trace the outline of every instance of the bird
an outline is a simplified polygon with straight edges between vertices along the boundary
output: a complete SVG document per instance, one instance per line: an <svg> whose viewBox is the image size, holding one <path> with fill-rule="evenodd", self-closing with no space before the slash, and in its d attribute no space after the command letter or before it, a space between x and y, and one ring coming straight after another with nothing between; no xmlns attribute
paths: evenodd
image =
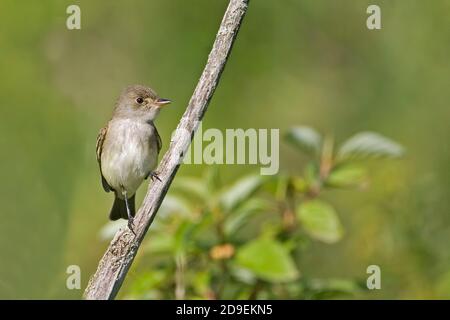
<svg viewBox="0 0 450 320"><path fill-rule="evenodd" d="M154 121L163 107L171 103L169 99L160 98L154 90L144 85L132 85L124 88L117 101L111 119L99 132L96 143L96 156L100 171L102 187L105 191L114 193L114 202L109 215L110 220L117 220L121 218L128 220L128 227L134 234L133 224L135 213L135 193L144 180L151 176L152 181L159 180L158 174L154 171L157 165L159 153L162 147L162 142Z"/></svg>

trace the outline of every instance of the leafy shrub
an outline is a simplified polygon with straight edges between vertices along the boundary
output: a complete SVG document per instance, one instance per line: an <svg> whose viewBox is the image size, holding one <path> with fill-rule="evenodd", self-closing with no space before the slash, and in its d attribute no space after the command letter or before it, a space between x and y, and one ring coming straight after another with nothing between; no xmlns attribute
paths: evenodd
<svg viewBox="0 0 450 320"><path fill-rule="evenodd" d="M322 191L342 188L355 189L365 187L368 179L366 167L367 160L374 158L400 157L404 149L396 143L376 133L364 132L356 134L335 150L332 139L322 136L310 127L294 127L286 135L286 141L310 158L302 176L281 174L271 178L250 174L229 185L221 185L217 167L212 167L201 177L177 177L161 208L159 215L147 239L138 261L137 271L125 295L126 298L176 299L226 299L277 298L293 299L304 298L328 298L361 290L362 286L355 279L311 279L301 273L298 258L308 247L309 241L318 241L328 244L337 243L344 235L344 228L333 205L321 198Z"/></svg>

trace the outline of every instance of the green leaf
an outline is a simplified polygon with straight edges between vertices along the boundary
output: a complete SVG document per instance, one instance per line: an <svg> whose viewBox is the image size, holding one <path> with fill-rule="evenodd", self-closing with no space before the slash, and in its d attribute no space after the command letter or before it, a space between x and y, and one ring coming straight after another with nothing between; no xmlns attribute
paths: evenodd
<svg viewBox="0 0 450 320"><path fill-rule="evenodd" d="M337 156L338 160L353 159L359 160L360 159L389 157L393 158L402 156L404 153L404 148L397 143L377 133L371 132L361 132L348 139L340 148Z"/></svg>
<svg viewBox="0 0 450 320"><path fill-rule="evenodd" d="M237 265L250 271L260 278L270 282L285 282L294 280L300 275L295 265L293 260L288 251L283 245L275 240L264 238L260 238L250 242L239 248L235 260Z"/></svg>
<svg viewBox="0 0 450 320"><path fill-rule="evenodd" d="M304 126L299 126L290 129L286 135L286 140L295 146L300 150L308 154L314 155L318 155L320 151L322 143L322 138L320 134L312 128Z"/></svg>
<svg viewBox="0 0 450 320"><path fill-rule="evenodd" d="M236 264L233 264L230 271L234 278L235 278L240 282L250 285L254 285L257 281L258 280L253 272L252 273L249 269L243 268L241 267Z"/></svg>
<svg viewBox="0 0 450 320"><path fill-rule="evenodd" d="M344 166L339 166L333 169L329 175L326 181L326 185L328 186L340 188L344 187L356 187L361 185L365 182L367 178L366 171L363 167L354 165L342 165Z"/></svg>
<svg viewBox="0 0 450 320"><path fill-rule="evenodd" d="M338 217L333 207L326 203L316 200L312 200L301 204L297 209L297 216L305 231L313 238L326 243L334 243L341 239L343 233L343 229Z"/></svg>
<svg viewBox="0 0 450 320"><path fill-rule="evenodd" d="M220 202L225 211L229 212L233 210L237 207L242 203L250 198L255 191L261 186L264 180L260 175L251 175L243 178L239 180L232 186L223 193L220 198Z"/></svg>
<svg viewBox="0 0 450 320"><path fill-rule="evenodd" d="M234 234L248 222L250 218L256 214L264 211L269 210L270 206L269 202L265 200L255 198L251 198L225 220L224 228L225 234L229 235L229 236Z"/></svg>
<svg viewBox="0 0 450 320"><path fill-rule="evenodd" d="M358 281L347 279L332 278L330 279L310 279L307 283L308 290L310 293L312 299L330 299L345 296L350 296L366 288L357 282Z"/></svg>

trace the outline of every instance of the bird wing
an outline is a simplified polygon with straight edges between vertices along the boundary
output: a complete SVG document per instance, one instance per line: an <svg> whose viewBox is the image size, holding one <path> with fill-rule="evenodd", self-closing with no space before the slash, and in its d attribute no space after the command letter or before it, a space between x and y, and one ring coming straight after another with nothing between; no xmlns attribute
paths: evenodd
<svg viewBox="0 0 450 320"><path fill-rule="evenodd" d="M160 136L156 128L156 126L153 126L154 128L156 138L157 142L157 153L159 154L160 151L162 147L162 141Z"/></svg>
<svg viewBox="0 0 450 320"><path fill-rule="evenodd" d="M108 125L107 125L101 129L97 137L96 148L96 153L97 161L99 165L102 182L103 187L106 192L113 191L113 189L107 182L102 173L101 164L101 157L103 148L103 144L105 140L108 128Z"/></svg>

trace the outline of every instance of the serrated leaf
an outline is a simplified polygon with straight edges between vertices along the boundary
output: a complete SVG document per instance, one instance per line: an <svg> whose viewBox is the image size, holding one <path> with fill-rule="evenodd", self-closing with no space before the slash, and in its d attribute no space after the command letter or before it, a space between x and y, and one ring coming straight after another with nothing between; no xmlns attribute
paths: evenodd
<svg viewBox="0 0 450 320"><path fill-rule="evenodd" d="M239 180L232 186L225 191L223 193L220 197L220 202L223 208L226 212L230 212L246 200L248 200L251 196L262 184L264 180L261 176L257 175L251 175L243 178Z"/></svg>
<svg viewBox="0 0 450 320"><path fill-rule="evenodd" d="M392 140L377 133L373 132L361 132L348 139L340 148L337 156L339 160L350 159L358 159L390 157L398 157L402 156L404 152L404 148L400 145Z"/></svg>
<svg viewBox="0 0 450 320"><path fill-rule="evenodd" d="M302 203L297 209L297 216L304 230L313 238L326 243L334 243L340 240L343 234L343 229L338 217L333 207L328 204L318 200L313 200Z"/></svg>
<svg viewBox="0 0 450 320"><path fill-rule="evenodd" d="M356 187L361 185L367 178L366 171L363 167L354 165L345 165L334 168L329 175L326 181L326 185L329 186L339 188L352 187Z"/></svg>
<svg viewBox="0 0 450 320"><path fill-rule="evenodd" d="M258 277L269 282L285 282L294 280L299 277L299 273L294 262L287 249L279 242L272 239L260 238L247 243L238 250L235 261L237 265L250 271Z"/></svg>
<svg viewBox="0 0 450 320"><path fill-rule="evenodd" d="M315 155L319 154L321 148L322 142L322 137L317 131L312 128L304 126L297 126L299 127L294 127L290 129L286 135L286 140L295 146L300 150L309 154Z"/></svg>

